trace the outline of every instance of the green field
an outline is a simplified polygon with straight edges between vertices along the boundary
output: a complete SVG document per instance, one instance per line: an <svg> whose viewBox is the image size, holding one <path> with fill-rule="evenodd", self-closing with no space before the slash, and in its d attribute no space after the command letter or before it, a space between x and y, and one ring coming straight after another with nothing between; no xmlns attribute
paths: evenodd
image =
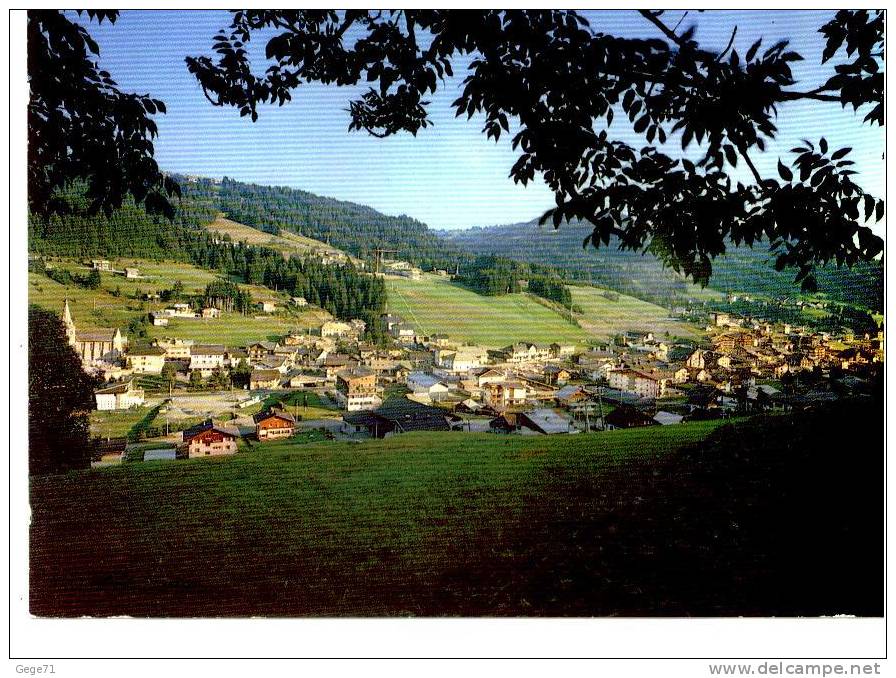
<svg viewBox="0 0 896 678"><path fill-rule="evenodd" d="M578 286L570 286L573 303L582 307L583 313L577 317L582 327L594 335L605 339L626 331L652 332L658 337L665 336L667 332L673 337L691 338L697 335L697 329L694 325L670 318L668 310L654 304L624 295L612 293L594 287Z"/></svg>
<svg viewBox="0 0 896 678"><path fill-rule="evenodd" d="M437 591L437 574L466 560L524 517L531 493L545 490L544 482L564 467L579 473L597 473L641 459L648 460L708 435L718 423L702 423L684 426L546 438L457 433L418 433L358 444L338 443L297 444L287 441L253 445L252 452L229 458L150 463L33 479L36 540L48 529L67 553L66 576L51 585L77 586L81 592L57 590L54 600L69 600L83 612L147 614L187 605L196 612L221 613L236 599L256 613L271 612L286 604L294 613L389 613L379 601L354 598L351 587L365 580ZM393 606L391 612L419 612L410 598ZM37 568L60 566L41 557ZM78 493L76 503L63 498L70 490Z"/></svg>
<svg viewBox="0 0 896 678"><path fill-rule="evenodd" d="M565 342L583 344L590 338L605 339L623 331L651 331L659 335L690 337L697 333L694 326L670 318L667 309L621 294L616 302L603 297L604 291L597 288L570 286L574 303L582 307L583 313L575 316L581 327L573 325L557 311L529 294L516 294L493 297L480 295L443 277L425 275L418 281L403 278L387 279L389 310L400 315L425 334L444 333L454 339L490 347L501 347L517 341L529 341L538 343Z"/></svg>
<svg viewBox="0 0 896 678"><path fill-rule="evenodd" d="M63 285L37 273L29 273L28 301L60 314L65 300L69 300L76 326L81 330L117 326L127 335L128 322L167 305L160 302L151 303L131 298L137 290L144 293L171 288L177 280L181 281L187 294L201 293L208 283L218 278L217 274L182 263L124 259L113 262L117 269L135 265L148 280L128 280L121 276L103 272L100 289L90 290L75 284ZM331 316L321 309L309 308L301 311L287 306L287 296L259 286L243 286L257 299L276 299L280 305L280 312L272 315L245 316L223 312L219 319L172 318L166 327L146 326L147 337L171 337L194 340L198 343L215 343L237 348L252 342L278 339L293 329L316 328ZM82 275L88 271L72 260L53 261L53 264ZM116 290L121 291L119 296L113 295Z"/></svg>
<svg viewBox="0 0 896 678"><path fill-rule="evenodd" d="M527 294L518 294L490 297L481 295L441 277L426 274L418 281L403 278L387 279L388 308L392 313L397 313L423 333L432 334L443 333L456 340L497 348L519 341L527 341L539 343L564 342L583 344L589 338L586 332L565 320L556 312L540 304Z"/></svg>
<svg viewBox="0 0 896 678"><path fill-rule="evenodd" d="M94 410L90 412L90 431L92 436L99 437L126 437L139 424L150 425L154 417L153 408L141 406L126 410L106 411L100 411Z"/></svg>
<svg viewBox="0 0 896 678"><path fill-rule="evenodd" d="M248 445L236 457L129 465L31 478L31 612L38 615L175 615L198 616L300 615L729 616L881 615L883 610L883 465L882 404L857 403L826 411L745 420L727 425L709 422L566 436L534 437L460 433L419 433L360 443L316 442L305 434L297 440ZM868 432L844 465L843 451L856 436L840 419Z"/></svg>

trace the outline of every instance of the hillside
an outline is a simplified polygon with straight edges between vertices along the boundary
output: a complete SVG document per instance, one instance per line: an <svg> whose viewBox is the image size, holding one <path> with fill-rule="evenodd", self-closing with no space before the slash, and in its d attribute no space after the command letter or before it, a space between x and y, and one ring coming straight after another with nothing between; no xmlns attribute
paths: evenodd
<svg viewBox="0 0 896 678"><path fill-rule="evenodd" d="M28 301L59 314L65 302L67 298L77 325L82 330L116 327L129 334L129 325L150 312L171 304L148 302L134 296L170 289L176 281L182 282L185 295L201 294L208 283L221 279L221 275L188 264L127 258L112 261L116 268L127 266L138 267L143 278L127 279L120 275L102 274L100 289L88 289L76 284L62 284L38 273L28 273ZM242 285L256 299L276 299L282 311L273 315L245 315L223 311L219 319L172 318L167 327L141 326L147 338L166 336L194 340L200 343L220 343L233 347L242 346L249 342L279 338L290 330L317 327L332 316L322 309L310 307L300 312L288 306L288 295L255 285ZM65 259L52 262L54 266L77 274L88 270L77 261ZM131 335L132 340L140 339Z"/></svg>
<svg viewBox="0 0 896 678"><path fill-rule="evenodd" d="M340 250L330 246L323 242L288 231L281 230L278 236L237 222L227 218L225 214L221 213L211 222L204 226L209 232L217 233L230 238L232 242L241 242L282 252L286 256L314 256L326 258L335 261L347 261L350 257Z"/></svg>
<svg viewBox="0 0 896 678"><path fill-rule="evenodd" d="M691 336L695 330L692 326L669 318L668 311L658 306L622 295L612 301L603 296L604 290L572 286L573 301L582 306L583 313L574 316L580 326L571 323L555 306L526 293L484 296L446 278L425 273L420 280L392 277L387 279L388 309L401 316L421 332L429 334L444 333L453 339L491 347L501 347L517 341L529 341L538 343L565 342L581 344L590 339L606 340L616 334L628 330L641 330L684 337Z"/></svg>
<svg viewBox="0 0 896 678"><path fill-rule="evenodd" d="M671 269L664 269L661 262L651 255L618 249L618 241L612 240L608 246L595 249L590 245L583 249L582 243L593 227L584 223L563 224L557 231L549 225L540 226L534 221L509 225L438 232L440 236L471 253L488 253L528 262L559 267L572 276L666 306L671 306L685 299L718 298L720 294L730 291L774 297L783 296L796 297L801 295L799 286L793 283L794 271L776 272L764 245L754 248L730 246L728 254L714 261L709 287L705 290L688 283ZM853 270L827 267L818 270L819 297L875 309L882 298L882 263L862 264Z"/></svg>
<svg viewBox="0 0 896 678"><path fill-rule="evenodd" d="M459 433L417 433L358 444L287 441L261 445L233 458L147 463L31 479L31 613L38 615L229 616L233 615L702 616L882 615L883 551L882 441L879 436L843 465L842 452L851 448L851 434L842 421L879 428L881 412L864 406L832 416L824 411L797 419L779 417L720 428L712 422L569 436L531 437Z"/></svg>

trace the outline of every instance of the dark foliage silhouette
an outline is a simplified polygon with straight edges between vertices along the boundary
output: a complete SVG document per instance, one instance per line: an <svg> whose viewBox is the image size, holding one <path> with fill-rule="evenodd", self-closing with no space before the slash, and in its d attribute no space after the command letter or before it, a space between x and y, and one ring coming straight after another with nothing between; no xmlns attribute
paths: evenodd
<svg viewBox="0 0 896 678"><path fill-rule="evenodd" d="M237 107L242 115L257 120L259 103L285 104L302 83L352 85L368 81L372 86L350 106L352 128L382 137L405 131L415 134L429 125L426 96L435 92L457 55L473 55L462 93L453 104L457 115L485 114L484 134L496 141L514 125L513 148L522 152L510 173L514 181L526 184L540 174L555 194L556 206L543 216L557 227L565 220L582 219L594 227L583 245L606 246L615 235L623 248L649 251L674 269L705 285L712 272L712 259L726 251L726 243L768 243L779 269L798 268L796 279L806 291L815 289L815 266L829 262L851 266L879 255L883 244L865 222L883 217L884 205L852 181L848 148L830 150L824 138L793 150L794 161L779 161L779 177L761 177L750 156L775 138L778 107L785 102L804 99L867 110L865 121L883 126L883 12L841 11L820 29L827 39L823 63L844 47L849 62L836 65L825 85L808 91L800 90L789 65L803 58L782 41L764 48L760 39L741 56L735 47L736 27L726 48L720 53L700 48L694 25L679 33L667 25L662 11L639 10L642 18L660 32L664 39L629 39L594 31L582 16L570 11L391 11L234 11L232 24L214 37L215 57L187 57L187 65L213 104ZM608 135L613 116L622 111L648 144L639 150ZM264 53L272 63L262 75L254 74L247 47L253 35L271 33ZM705 151L697 163L662 152L679 131L682 149L695 142ZM755 180L749 186L732 179L730 170L742 160Z"/></svg>
<svg viewBox="0 0 896 678"><path fill-rule="evenodd" d="M29 469L32 474L63 472L70 469L90 467L89 429L87 412L93 408L93 390L97 382L82 370L80 360L67 341L63 325L57 314L32 305L29 309L28 327L29 333L28 349L29 387Z"/></svg>
<svg viewBox="0 0 896 678"><path fill-rule="evenodd" d="M60 191L72 181L85 181L89 212L103 210L107 215L121 206L126 196L145 205L148 211L174 217L169 197L180 194L177 184L160 171L154 159L153 140L157 134L157 126L150 116L166 111L164 103L149 96L122 92L109 73L100 68L95 58L99 55L99 47L84 27L68 18L63 12L54 10L28 11L27 40L30 97L28 107L28 201L31 212L43 215L69 212L73 207ZM107 10L87 10L88 19L115 21L119 12Z"/></svg>

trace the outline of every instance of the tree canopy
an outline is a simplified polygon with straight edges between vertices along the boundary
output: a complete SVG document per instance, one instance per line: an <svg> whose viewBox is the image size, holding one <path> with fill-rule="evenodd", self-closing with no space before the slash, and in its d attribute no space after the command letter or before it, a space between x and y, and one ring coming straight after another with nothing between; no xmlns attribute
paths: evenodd
<svg viewBox="0 0 896 678"><path fill-rule="evenodd" d="M27 22L27 66L30 95L28 107L28 202L30 211L44 216L72 211L72 206L63 191L71 182L82 181L86 185L87 207L93 213L103 210L107 215L121 206L127 195L146 206L147 210L173 217L174 211L169 198L180 193L177 184L161 172L154 158L153 140L157 134L157 126L150 116L167 111L164 103L149 96L122 92L109 73L101 69L97 61L99 48L86 29L58 10L29 10ZM87 10L88 19L115 21L119 12L112 10Z"/></svg>
<svg viewBox="0 0 896 678"><path fill-rule="evenodd" d="M521 152L509 175L524 186L539 174L555 194L556 206L542 217L558 227L565 220L586 220L594 229L582 245L606 246L615 235L623 248L648 251L702 285L711 277L712 261L730 244L768 242L778 269L798 268L797 279L807 291L815 288L815 266L830 262L848 266L878 256L884 242L869 228L869 220L883 218L884 204L853 181L849 148L831 149L825 139L806 140L778 162L778 176L761 176L751 158L776 138L778 108L787 101L806 100L853 107L864 123L883 125L883 11L842 10L819 29L825 40L822 65L843 51L847 55L822 86L802 90L789 65L803 58L783 41L765 47L759 39L742 55L733 47L736 29L722 52L702 48L694 27L669 27L663 11L639 10L646 28L658 30L662 38L632 39L596 31L575 11L506 11L398 10L392 11L248 10L233 12L231 24L214 36L214 56L187 57L187 66L212 104L235 107L255 122L261 103L285 104L302 83L371 86L350 105L351 128L382 137L404 131L414 134L430 125L426 100L451 73L454 56L473 55L461 94L453 103L457 115L484 114L484 134L498 141L515 119L512 146ZM611 136L613 117L624 114L646 143L639 149ZM261 74L254 73L247 45L255 35L264 36L269 67ZM696 163L669 148L679 142L683 149L696 142L703 155ZM753 181L738 182L732 171L742 161Z"/></svg>

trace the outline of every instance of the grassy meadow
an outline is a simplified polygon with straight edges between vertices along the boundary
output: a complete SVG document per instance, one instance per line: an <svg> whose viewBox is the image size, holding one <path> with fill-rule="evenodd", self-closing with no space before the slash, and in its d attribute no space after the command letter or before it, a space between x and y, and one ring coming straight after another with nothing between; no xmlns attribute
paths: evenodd
<svg viewBox="0 0 896 678"><path fill-rule="evenodd" d="M31 479L31 612L36 615L235 616L441 616L771 615L882 614L883 493L867 491L879 477L882 449L874 445L844 466L841 454L849 435L829 412L724 425L708 422L567 436L538 437L459 433L417 433L355 444L307 439L252 445L249 451L230 458L135 464ZM872 420L858 410L847 413L858 421Z"/></svg>
<svg viewBox="0 0 896 678"><path fill-rule="evenodd" d="M565 320L555 311L540 304L527 294L515 294L492 297L482 296L445 278L432 275L425 275L419 281L402 278L390 278L386 280L389 310L400 315L420 331L430 334L444 333L456 340L497 348L519 341L550 343L554 341L581 344L586 342L589 334Z"/></svg>
<svg viewBox="0 0 896 678"><path fill-rule="evenodd" d="M626 330L640 330L680 337L692 337L697 333L694 326L670 318L667 309L624 295L615 295L613 301L604 296L605 291L592 287L570 286L574 303L582 307L584 313L574 315L581 328L570 323L559 311L526 293L490 297L480 295L443 277L425 275L418 281L403 278L388 278L389 310L400 315L425 333L444 333L455 339L491 347L501 347L516 341L530 341L539 343L564 342L582 344L593 338L604 340Z"/></svg>
<svg viewBox="0 0 896 678"><path fill-rule="evenodd" d="M581 326L591 334L603 338L608 338L626 331L637 331L652 332L658 336L663 336L668 332L672 337L692 338L697 335L697 329L694 325L670 318L668 310L657 305L631 297L588 286L569 286L573 302L581 307L584 313L576 316Z"/></svg>

